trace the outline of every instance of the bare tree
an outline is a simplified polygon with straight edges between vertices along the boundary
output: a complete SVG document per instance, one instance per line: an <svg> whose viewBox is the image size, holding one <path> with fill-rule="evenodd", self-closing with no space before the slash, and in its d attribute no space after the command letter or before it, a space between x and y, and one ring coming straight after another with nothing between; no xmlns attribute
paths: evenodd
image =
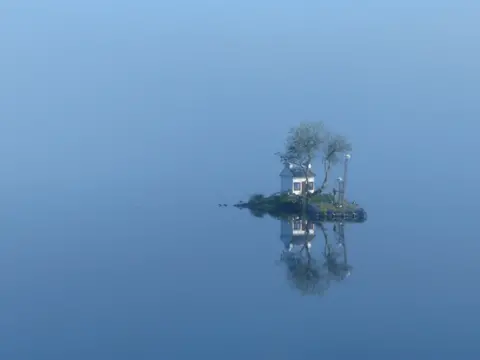
<svg viewBox="0 0 480 360"><path fill-rule="evenodd" d="M291 128L287 137L284 152L277 153L283 163L288 163L300 168L306 178L306 183L303 189L302 194L303 198L304 212L306 211L308 205L309 191L310 186L309 181L310 166L315 158L318 156L329 137L324 125L323 122L305 122L296 127Z"/></svg>
<svg viewBox="0 0 480 360"><path fill-rule="evenodd" d="M329 133L324 144L323 153L324 177L322 184L315 192L315 194L323 192L328 183L328 179L331 168L340 162L340 154L345 154L353 149L351 145L344 136Z"/></svg>
<svg viewBox="0 0 480 360"><path fill-rule="evenodd" d="M351 151L352 147L345 137L337 134L330 133L326 128L323 122L305 122L296 127L290 129L286 140L284 152L277 153L282 162L294 165L302 171L306 179L306 183L302 190L303 206L302 212L305 215L310 197L322 193L328 184L328 180L331 168L337 164L341 159L340 154L344 154ZM309 192L310 186L309 180L310 166L321 153L322 160L324 167L324 177L321 186L313 192Z"/></svg>

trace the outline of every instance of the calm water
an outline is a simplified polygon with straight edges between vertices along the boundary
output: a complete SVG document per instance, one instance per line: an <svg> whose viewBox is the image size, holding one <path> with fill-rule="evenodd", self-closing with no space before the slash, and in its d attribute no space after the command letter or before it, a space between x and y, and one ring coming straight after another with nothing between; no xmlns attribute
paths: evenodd
<svg viewBox="0 0 480 360"><path fill-rule="evenodd" d="M333 282L322 296L302 296L289 280L286 265L279 262L284 245L280 240L280 224L277 220L252 218L247 211L219 208L214 203L191 201L186 207L181 196L155 194L154 189L137 185L118 192L95 191L80 197L67 196L23 205L3 214L0 278L3 292L0 302L2 316L0 352L5 359L106 359L157 358L186 359L199 357L224 358L274 358L290 359L300 356L326 356L337 359L356 357L403 359L407 357L435 359L463 358L472 360L479 354L477 313L480 294L476 282L480 269L477 259L479 247L474 223L464 221L460 214L440 212L436 207L449 208L428 198L428 206L411 206L401 197L394 196L388 201L372 193L364 195L370 218L366 223L344 226L351 275L342 282ZM312 255L320 262L323 249L322 237L318 234L312 244Z"/></svg>
<svg viewBox="0 0 480 360"><path fill-rule="evenodd" d="M78 4L57 0L19 2L8 0L1 3L0 40L3 49L0 59L0 218L0 358L9 360L64 359L296 359L302 356L335 359L479 359L479 238L477 224L479 170L477 162L480 109L478 98L480 90L479 5L469 1L370 1L368 6L353 2L245 1L225 6L225 0L172 2L145 0L136 3L86 0ZM219 208L216 204L242 201L255 192L278 192L280 164L273 154L281 149L287 129L305 120L324 120L332 129L346 135L354 145L347 196L363 205L370 215L367 223L345 227L350 276L341 282L333 281L322 296L304 296L293 286L281 257L280 222L269 218L258 219L234 208ZM312 245L312 257L322 262L323 240L318 234Z"/></svg>

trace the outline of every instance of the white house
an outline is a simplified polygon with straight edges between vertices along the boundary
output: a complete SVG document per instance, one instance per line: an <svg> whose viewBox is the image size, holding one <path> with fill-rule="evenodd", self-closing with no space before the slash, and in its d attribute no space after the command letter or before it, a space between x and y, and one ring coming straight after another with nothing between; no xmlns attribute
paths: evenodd
<svg viewBox="0 0 480 360"><path fill-rule="evenodd" d="M304 170L300 167L292 164L286 163L284 169L280 172L281 184L281 192L291 192L297 195L301 195L303 187L306 186L307 179L305 176ZM311 169L311 163L308 166L308 179L309 191L312 192L315 190L315 174Z"/></svg>
<svg viewBox="0 0 480 360"><path fill-rule="evenodd" d="M307 235L305 226L300 218L296 220L289 220L291 221L283 220L281 222L281 233L280 238L284 245L287 250L292 250L294 246L303 246L307 241L307 246L311 247L311 242L315 236L315 228L313 223L309 223L309 231Z"/></svg>

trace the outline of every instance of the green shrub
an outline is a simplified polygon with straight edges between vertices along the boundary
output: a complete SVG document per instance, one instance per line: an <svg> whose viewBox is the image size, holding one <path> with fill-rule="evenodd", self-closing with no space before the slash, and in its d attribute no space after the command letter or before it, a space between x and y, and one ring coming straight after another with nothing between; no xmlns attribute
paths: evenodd
<svg viewBox="0 0 480 360"><path fill-rule="evenodd" d="M250 197L249 202L257 203L263 201L265 199L264 195L260 194L255 194Z"/></svg>

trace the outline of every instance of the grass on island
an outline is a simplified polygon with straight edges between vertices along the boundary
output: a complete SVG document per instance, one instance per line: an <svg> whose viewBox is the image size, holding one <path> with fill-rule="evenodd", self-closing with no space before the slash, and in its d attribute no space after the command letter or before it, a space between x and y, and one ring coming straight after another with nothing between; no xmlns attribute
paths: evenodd
<svg viewBox="0 0 480 360"><path fill-rule="evenodd" d="M322 194L314 196L310 199L310 203L318 207L322 211L330 210L334 211L338 211L339 209L346 210L354 210L358 208L358 205L347 201L346 199L343 203L341 207L337 204L336 204L334 199L334 195L330 193L331 194Z"/></svg>
<svg viewBox="0 0 480 360"><path fill-rule="evenodd" d="M249 209L253 216L261 218L268 215L276 219L289 219L302 213L303 205L303 197L289 193L277 193L269 196L265 196L261 194L256 194L251 196L248 202L241 202L235 205L236 207ZM344 201L341 207L335 202L335 196L331 193L315 194L309 199L309 204L318 208L318 210L323 212L328 211L338 212L347 211L354 211L361 208L354 202Z"/></svg>
<svg viewBox="0 0 480 360"><path fill-rule="evenodd" d="M259 210L267 212L288 211L294 212L296 211L300 211L303 198L297 195L285 193L279 193L266 197L261 194L256 194L250 197L248 204L252 207L254 207ZM342 208L335 203L335 198L333 194L329 193L318 194L310 198L310 204L314 205L322 211L333 210L331 211L348 210L354 210L358 208L358 205L345 201L344 202Z"/></svg>

